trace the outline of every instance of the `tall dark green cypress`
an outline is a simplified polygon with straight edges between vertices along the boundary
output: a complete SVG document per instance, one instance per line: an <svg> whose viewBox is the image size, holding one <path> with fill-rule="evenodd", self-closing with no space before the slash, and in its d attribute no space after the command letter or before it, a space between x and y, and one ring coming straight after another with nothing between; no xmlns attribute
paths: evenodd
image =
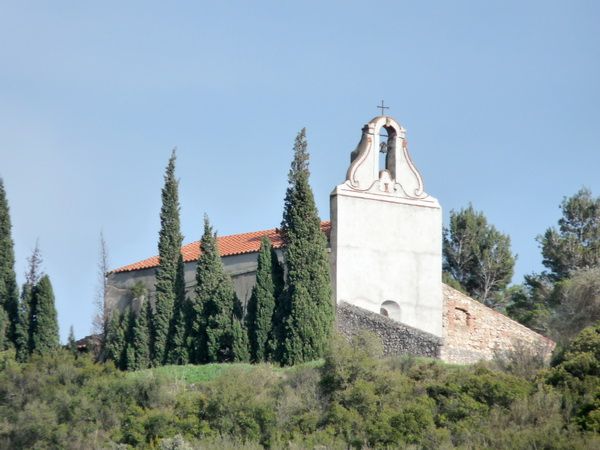
<svg viewBox="0 0 600 450"><path fill-rule="evenodd" d="M334 320L334 310L330 280L326 238L320 227L320 220L309 181L308 156L305 128L296 137L294 148L294 156L289 174L289 185L286 193L282 226L282 232L286 244L285 261L287 268L286 288L282 295L283 325L283 338L280 344L280 360L282 364L290 365L320 358L324 353L330 337Z"/></svg>
<svg viewBox="0 0 600 450"><path fill-rule="evenodd" d="M126 358L126 349L127 345L126 338L127 332L126 327L128 314L128 310L122 314L119 310L114 310L111 314L106 329L106 335L104 347L105 358L114 362L115 366L118 368L123 368L123 363Z"/></svg>
<svg viewBox="0 0 600 450"><path fill-rule="evenodd" d="M43 275L33 289L32 315L31 313L32 320L30 324L31 334L31 345L33 353L44 354L54 350L59 347L59 331L56 312L54 295L52 285L48 275Z"/></svg>
<svg viewBox="0 0 600 450"><path fill-rule="evenodd" d="M282 270L269 238L263 237L261 241L261 246L258 256L256 276L256 283L248 302L246 318L250 348L251 361L256 362L266 361L269 356L268 344L272 334L273 319L277 299L280 294L282 285Z"/></svg>
<svg viewBox="0 0 600 450"><path fill-rule="evenodd" d="M192 302L192 317L191 334L192 350L192 362L199 363L232 361L234 357L232 348L233 336L233 324L235 305L237 300L231 279L225 272L216 243L216 238L211 227L207 216L204 218L204 232L200 243L201 253L198 261L196 277L197 284L195 296Z"/></svg>
<svg viewBox="0 0 600 450"><path fill-rule="evenodd" d="M232 319L231 344L231 361L236 362L246 362L250 361L250 353L249 348L248 333L243 321L234 315Z"/></svg>
<svg viewBox="0 0 600 450"><path fill-rule="evenodd" d="M178 265L178 272L176 282L176 292L174 310L168 338L167 347L166 363L183 365L189 363L189 353L188 342L189 324L190 308L189 301L186 296L185 290L184 267L182 256L180 254L180 262Z"/></svg>
<svg viewBox="0 0 600 450"><path fill-rule="evenodd" d="M162 191L162 206L160 215L161 225L159 236L159 265L156 272L156 294L154 312L151 328L151 356L152 364L156 366L165 362L168 336L173 314L173 309L176 302L178 265L182 264L180 253L183 238L180 231L180 219L179 214L180 210L178 196L178 182L175 177L175 169L176 155L174 149L167 166L164 178L165 182Z"/></svg>
<svg viewBox="0 0 600 450"><path fill-rule="evenodd" d="M133 319L130 345L132 350L133 356L128 357L128 369L133 370L140 370L148 368L150 364L150 347L148 321L150 313L149 301L144 298L137 314L134 314L134 319Z"/></svg>
<svg viewBox="0 0 600 450"><path fill-rule="evenodd" d="M73 326L71 326L69 330L68 340L66 348L73 356L77 356L77 347L76 338L75 338Z"/></svg>
<svg viewBox="0 0 600 450"><path fill-rule="evenodd" d="M0 328L2 344L1 349L14 345L17 339L17 332L19 301L18 286L16 280L16 275L14 269L15 262L14 249L14 243L12 239L12 227L10 217L10 213L3 180L0 177L0 307L3 309L0 312Z"/></svg>
<svg viewBox="0 0 600 450"><path fill-rule="evenodd" d="M19 311L19 321L17 329L16 348L16 359L20 362L26 362L29 357L31 350L31 330L30 326L31 320L31 306L33 299L33 287L31 283L27 282L23 284L21 294Z"/></svg>
<svg viewBox="0 0 600 450"><path fill-rule="evenodd" d="M42 275L41 271L42 259L38 243L37 242L31 256L27 259L28 263L28 270L26 274L26 280L22 287L19 305L19 317L17 329L16 346L16 359L20 362L26 362L32 351L32 329L31 325L33 322L34 287L39 283Z"/></svg>

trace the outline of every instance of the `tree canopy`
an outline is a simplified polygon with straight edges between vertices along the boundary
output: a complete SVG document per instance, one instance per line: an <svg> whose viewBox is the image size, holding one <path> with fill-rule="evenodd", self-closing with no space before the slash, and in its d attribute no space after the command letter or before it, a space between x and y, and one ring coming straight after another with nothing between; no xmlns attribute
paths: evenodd
<svg viewBox="0 0 600 450"><path fill-rule="evenodd" d="M489 224L483 213L477 211L470 205L466 208L450 212L449 226L444 229L443 240L443 270L454 280L470 295L488 306L495 306L495 295L506 287L511 280L514 268L515 258L510 249L510 237L498 231L493 225Z"/></svg>
<svg viewBox="0 0 600 450"><path fill-rule="evenodd" d="M579 269L588 268L600 265L600 197L594 198L590 190L582 187L574 196L564 198L560 206L563 215L558 222L558 228L554 227L548 228L544 234L537 238L541 246L544 266L549 269L549 276L555 281L568 278L571 273Z"/></svg>
<svg viewBox="0 0 600 450"><path fill-rule="evenodd" d="M0 177L0 334L0 348L4 348L15 344L17 337L18 311L19 297L18 287L14 267L15 263L14 244L12 237L12 227L8 202L3 180Z"/></svg>
<svg viewBox="0 0 600 450"><path fill-rule="evenodd" d="M276 305L283 287L283 272L269 238L263 237L258 257L256 275L256 282L247 306L246 319L249 337L251 359L255 362L266 361L269 357L269 340L273 338L272 333L273 321Z"/></svg>
<svg viewBox="0 0 600 450"><path fill-rule="evenodd" d="M286 246L284 254L287 271L286 286L282 296L282 322L283 332L278 333L281 337L278 354L282 363L290 365L319 358L324 354L331 334L334 316L326 238L320 227L320 220L309 181L308 155L306 133L303 128L297 135L294 145L294 155L288 178L289 184L286 192L282 225L282 231Z"/></svg>
<svg viewBox="0 0 600 450"><path fill-rule="evenodd" d="M190 330L192 347L192 362L199 363L232 361L236 358L233 350L234 336L233 328L235 316L238 301L230 276L225 273L222 261L216 243L216 236L213 231L207 216L204 218L204 231L200 244L201 252L197 265L196 280L197 284L195 296L192 302L192 325Z"/></svg>

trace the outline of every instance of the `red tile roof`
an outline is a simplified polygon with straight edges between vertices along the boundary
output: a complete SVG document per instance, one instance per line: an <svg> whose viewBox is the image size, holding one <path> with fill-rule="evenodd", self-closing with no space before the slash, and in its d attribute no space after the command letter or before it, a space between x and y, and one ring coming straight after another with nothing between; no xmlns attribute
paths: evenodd
<svg viewBox="0 0 600 450"><path fill-rule="evenodd" d="M279 229L265 230L227 236L217 237L217 246L222 257L257 252L259 251L261 238L265 236L269 238L274 248L280 248L284 245ZM111 273L127 272L157 267L159 263L158 255L144 260L115 269ZM184 262L188 262L197 261L200 255L200 242L196 241L185 245L180 249L183 256ZM329 236L331 226L329 220L321 223L321 230Z"/></svg>

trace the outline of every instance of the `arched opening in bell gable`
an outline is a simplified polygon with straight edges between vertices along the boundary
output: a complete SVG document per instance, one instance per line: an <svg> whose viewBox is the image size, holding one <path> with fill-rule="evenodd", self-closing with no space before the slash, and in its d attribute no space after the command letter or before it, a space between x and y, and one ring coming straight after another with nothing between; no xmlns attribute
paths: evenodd
<svg viewBox="0 0 600 450"><path fill-rule="evenodd" d="M379 173L386 169L389 172L391 179L395 179L395 169L396 147L396 130L391 126L382 126L379 132Z"/></svg>

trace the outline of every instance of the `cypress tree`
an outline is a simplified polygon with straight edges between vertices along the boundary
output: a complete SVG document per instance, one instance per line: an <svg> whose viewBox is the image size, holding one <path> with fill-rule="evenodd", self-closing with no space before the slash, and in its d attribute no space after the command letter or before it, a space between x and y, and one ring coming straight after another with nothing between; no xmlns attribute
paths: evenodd
<svg viewBox="0 0 600 450"><path fill-rule="evenodd" d="M69 332L67 346L66 346L68 351L75 356L77 356L77 347L73 326L71 326Z"/></svg>
<svg viewBox="0 0 600 450"><path fill-rule="evenodd" d="M43 275L33 289L32 295L33 299L32 304L32 319L30 324L31 334L31 342L32 352L43 354L53 350L59 347L59 334L53 289L50 279L48 275Z"/></svg>
<svg viewBox="0 0 600 450"><path fill-rule="evenodd" d="M258 258L256 277L256 283L253 289L252 294L248 302L246 319L250 349L251 361L256 362L266 361L268 357L268 344L272 334L273 320L277 298L280 294L282 285L282 270L269 238L263 237Z"/></svg>
<svg viewBox="0 0 600 450"><path fill-rule="evenodd" d="M15 344L17 337L19 293L14 268L15 263L14 246L11 233L12 229L9 207L3 181L0 177L0 307L4 310L0 315L0 328L2 349Z"/></svg>
<svg viewBox="0 0 600 450"><path fill-rule="evenodd" d="M112 360L117 368L122 368L123 366L124 354L126 350L126 331L125 326L126 320L125 318L128 313L124 314L117 310L112 312L112 313L108 322L106 333L105 346L105 355L107 360Z"/></svg>
<svg viewBox="0 0 600 450"><path fill-rule="evenodd" d="M26 362L30 354L30 307L32 299L32 291L31 287L28 283L24 283L21 292L19 312L19 321L17 329L17 335L15 343L16 345L16 360L19 362Z"/></svg>
<svg viewBox="0 0 600 450"><path fill-rule="evenodd" d="M166 363L184 365L189 362L189 356L188 341L190 306L185 294L184 266L182 257L180 254L180 262L178 265L178 270L176 282L176 292L173 316L171 323L167 348Z"/></svg>
<svg viewBox="0 0 600 450"><path fill-rule="evenodd" d="M28 270L26 274L26 280L22 287L19 305L19 316L17 328L16 347L16 359L20 362L26 362L32 351L32 343L31 339L33 316L34 289L41 277L40 269L42 262L42 258L37 241L31 256L28 259Z"/></svg>
<svg viewBox="0 0 600 450"><path fill-rule="evenodd" d="M142 299L142 303L139 312L134 317L130 344L132 355L128 359L128 369L133 370L140 370L148 368L150 363L150 354L149 350L150 346L149 338L148 319L150 315L149 301Z"/></svg>
<svg viewBox="0 0 600 450"><path fill-rule="evenodd" d="M248 362L250 358L248 335L246 328L241 320L234 315L232 325L232 362Z"/></svg>
<svg viewBox="0 0 600 450"><path fill-rule="evenodd" d="M201 253L198 261L196 277L197 285L195 295L192 304L191 340L192 344L192 361L198 363L231 361L233 357L232 350L232 330L236 297L231 279L225 272L216 244L216 237L209 223L208 216L204 218L204 232L200 243Z"/></svg>
<svg viewBox="0 0 600 450"><path fill-rule="evenodd" d="M294 156L289 174L289 185L286 193L282 227L282 232L286 244L285 261L287 268L287 283L282 298L283 329L279 355L281 364L290 365L319 358L323 355L330 337L334 318L334 311L330 280L326 238L320 227L320 220L309 181L308 156L305 128L296 137L294 148Z"/></svg>
<svg viewBox="0 0 600 450"><path fill-rule="evenodd" d="M160 215L161 225L159 236L159 265L156 272L156 298L153 318L151 326L151 357L153 366L160 365L165 361L169 329L170 330L174 306L176 302L178 266L183 263L180 257L180 251L183 238L180 231L180 225L178 191L178 182L175 177L175 165L176 157L174 149L167 166L164 178L165 182L162 191L162 206Z"/></svg>
<svg viewBox="0 0 600 450"><path fill-rule="evenodd" d="M7 338L8 331L7 331L10 327L10 323L6 311L2 308L0 308L0 349L3 349L9 346L9 342Z"/></svg>

